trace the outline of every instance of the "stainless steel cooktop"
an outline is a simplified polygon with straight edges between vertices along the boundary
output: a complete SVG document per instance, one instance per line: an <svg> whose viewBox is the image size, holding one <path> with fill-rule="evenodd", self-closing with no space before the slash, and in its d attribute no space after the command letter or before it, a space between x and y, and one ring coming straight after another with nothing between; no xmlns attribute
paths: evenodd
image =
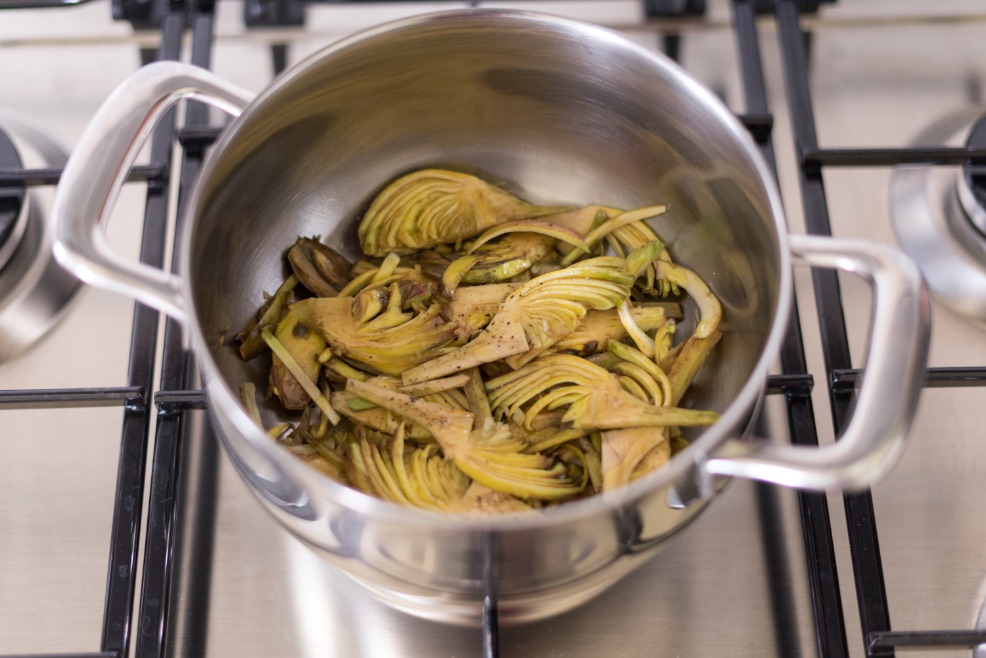
<svg viewBox="0 0 986 658"><path fill-rule="evenodd" d="M175 350L175 338L153 314L138 324L137 337L152 338L149 357L131 365L132 301L83 288L58 326L23 354L0 364L0 654L57 653L118 655L108 638L128 635L103 621L107 581L136 582L127 652L143 656L479 656L482 631L422 622L386 608L276 525L250 496L218 448L197 398L173 392L196 384L153 355ZM812 591L816 544L803 540L802 500L792 491L737 481L644 568L581 609L538 624L499 629L500 656L745 656L885 655L876 614L885 607L893 632L919 631L924 645L907 655L971 656L973 641L944 631L967 632L986 622L986 500L981 491L986 472L986 390L982 386L986 331L935 302L930 365L933 369L902 462L872 493L886 603L858 602L849 538L856 520L847 524L842 495L815 498L810 514L829 509L838 590L835 599ZM973 0L924 6L887 0L827 3L800 19L809 32L808 81L820 154L804 152L805 122L790 110L790 70L777 17L767 12L755 22L766 83L766 113L747 97L734 24L751 5L709 1L704 15L678 19L646 19L638 0L483 2L484 6L519 6L592 20L620 29L651 48L679 47L682 65L721 96L755 130L768 131L793 233L813 226L820 180L833 235L896 242L890 215L893 168L875 150L910 146L922 131L945 115L982 105L986 73L986 8ZM98 0L79 7L0 10L0 108L36 124L70 149L90 117L119 81L139 66L141 49L155 49L168 28L136 32L127 21L112 21L111 3ZM405 14L464 5L450 2L310 5L305 27L246 28L241 2L217 5L210 65L221 75L257 92L270 81L277 58L292 62L347 33ZM811 272L796 271L797 291L817 432L821 441L832 441L829 380L822 346L827 317L818 318ZM148 168L136 174L111 219L109 240L123 252L138 258L146 215L171 198L165 217L172 218L180 193L148 194L147 180L163 175ZM175 521L144 512L138 561L107 568L115 506L130 511L178 495ZM150 423L149 447L143 501L116 493L122 428ZM869 288L847 277L839 280L852 365L861 364L869 319ZM770 395L759 431L789 441L786 396ZM815 601L844 631L844 647L817 628ZM169 588L146 576L145 551L154 565L170 559ZM156 444L175 452L181 480L171 483ZM77 391L77 398L48 403L24 391ZM30 188L39 209L50 203L51 186L32 179ZM143 376L165 395L141 394L132 384ZM860 573L861 590L870 597L873 573ZM926 646L935 633L951 644L942 649ZM172 537L172 549L162 550L154 537ZM146 362L159 363L157 373L143 373ZM824 174L802 179L816 164ZM172 175L186 174L176 158ZM189 53L194 30L183 35Z"/></svg>

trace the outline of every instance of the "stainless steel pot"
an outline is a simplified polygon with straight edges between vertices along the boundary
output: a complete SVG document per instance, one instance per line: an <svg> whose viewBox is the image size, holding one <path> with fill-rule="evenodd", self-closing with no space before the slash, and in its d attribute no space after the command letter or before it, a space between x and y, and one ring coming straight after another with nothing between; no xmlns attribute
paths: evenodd
<svg viewBox="0 0 986 658"><path fill-rule="evenodd" d="M175 63L154 64L135 73L102 107L72 155L59 186L55 211L57 255L80 279L136 297L180 319L200 364L212 417L232 462L266 509L295 534L390 603L423 617L462 623L478 621L484 594L495 592L504 622L531 620L562 612L590 598L647 558L711 499L726 475L820 490L865 487L885 473L899 454L918 398L929 333L929 307L919 272L894 249L862 242L787 235L774 179L744 128L718 100L669 61L601 28L545 15L495 10L462 10L422 16L376 28L330 46L277 79L255 99L203 70ZM396 175L422 165L454 165L512 185L531 202L600 203L628 208L663 201L672 209L655 224L677 260L696 269L722 299L726 321L718 355L695 384L686 404L721 411L721 421L693 437L691 446L663 468L622 489L535 514L483 519L453 517L393 506L330 481L270 441L240 407L237 391L241 381L263 381L262 365L242 363L229 346L217 347L218 336L247 324L263 290L272 290L283 277L281 253L300 235L318 234L350 256L356 253L355 220L378 188ZM742 437L762 397L769 365L777 355L792 304L791 255L803 263L853 271L873 283L875 304L865 382L851 423L838 443L813 450ZM100 234L110 206L151 124L167 107L187 96L207 101L238 115L215 146L190 199L177 252L177 276L129 262L110 252Z"/></svg>

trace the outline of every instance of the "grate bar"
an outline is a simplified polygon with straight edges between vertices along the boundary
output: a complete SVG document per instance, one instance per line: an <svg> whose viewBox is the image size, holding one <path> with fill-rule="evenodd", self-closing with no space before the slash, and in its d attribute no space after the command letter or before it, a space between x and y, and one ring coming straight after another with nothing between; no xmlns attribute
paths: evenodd
<svg viewBox="0 0 986 658"><path fill-rule="evenodd" d="M31 9L52 8L81 5L89 2L92 0L0 0L0 10L17 9Z"/></svg>
<svg viewBox="0 0 986 658"><path fill-rule="evenodd" d="M96 652L50 653L43 654L44 658L119 658L120 654L115 652L101 651ZM0 654L0 658L39 658L39 654Z"/></svg>
<svg viewBox="0 0 986 658"><path fill-rule="evenodd" d="M814 380L811 374L803 373L796 373L792 374L787 374L773 375L768 378L767 390L767 394L782 394L790 396L809 396L814 387Z"/></svg>
<svg viewBox="0 0 986 658"><path fill-rule="evenodd" d="M972 649L986 644L986 630L940 630L938 631L901 631L875 632L867 635L868 655L876 655L881 649L897 647L912 649L926 648L931 649L943 649L947 648L962 649Z"/></svg>
<svg viewBox="0 0 986 658"><path fill-rule="evenodd" d="M15 390L0 390L0 409L46 409L124 406L139 412L146 406L145 390L137 385L127 387Z"/></svg>
<svg viewBox="0 0 986 658"><path fill-rule="evenodd" d="M194 390L163 390L154 394L154 401L161 413L165 413L190 409L206 409L208 404L205 390L192 389Z"/></svg>
<svg viewBox="0 0 986 658"><path fill-rule="evenodd" d="M139 546L150 416L146 405L141 411L128 411L124 418L110 549L107 589L103 624L102 649L127 656L131 637L137 558ZM131 343L129 383L152 391L158 330L158 311L139 303L135 307ZM140 259L144 263L158 268L163 265L167 224L168 195L158 186L149 185L145 205L145 217ZM183 16L168 16L163 20L159 55L161 59L177 60L179 56L182 40ZM169 163L171 150L171 126L174 122L174 112L170 112L161 121L151 137L151 161Z"/></svg>
<svg viewBox="0 0 986 658"><path fill-rule="evenodd" d="M958 147L910 147L906 148L828 148L824 149L810 148L803 150L801 154L802 165L810 167L831 166L851 167L868 166L891 166L905 164L950 165L961 165L971 160L978 163L986 162L986 149Z"/></svg>
<svg viewBox="0 0 986 658"><path fill-rule="evenodd" d="M0 169L0 188L8 187L54 185L59 182L63 169L59 167L41 168ZM151 165L134 166L128 174L127 182L152 182L156 184L160 184L167 179L167 168L163 165Z"/></svg>
<svg viewBox="0 0 986 658"><path fill-rule="evenodd" d="M158 658L165 655L169 636L169 626L175 571L174 561L176 544L178 504L182 475L183 434L187 420L184 413L190 398L203 399L200 391L185 392L195 371L190 354L183 347L181 325L170 317L166 324L162 356L161 389L164 393L154 396L161 412L158 416L148 506L148 520L145 535L145 556L140 607L141 626L137 639L136 658ZM210 12L188 16L191 33L191 63L208 69L210 61L213 18ZM176 235L181 235L184 204L201 166L204 149L188 147L184 152L180 167ZM201 102L189 102L186 109L185 124L201 127L207 124L208 112ZM178 135L177 125L171 124L171 137Z"/></svg>
<svg viewBox="0 0 986 658"><path fill-rule="evenodd" d="M924 387L929 388L941 388L986 386L986 367L941 367L926 369ZM831 372L831 385L833 390L840 391L852 391L863 377L863 371L859 369L836 369Z"/></svg>

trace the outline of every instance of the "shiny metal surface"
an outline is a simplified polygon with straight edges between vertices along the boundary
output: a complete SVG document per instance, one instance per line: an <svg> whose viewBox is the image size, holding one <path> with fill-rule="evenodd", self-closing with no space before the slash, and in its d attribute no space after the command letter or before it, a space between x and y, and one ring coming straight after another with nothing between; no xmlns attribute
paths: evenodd
<svg viewBox="0 0 986 658"><path fill-rule="evenodd" d="M105 102L69 158L59 182L52 211L53 251L56 259L79 279L108 290L124 294L159 308L184 324L187 320L180 280L174 274L119 256L106 239L106 224L127 175L155 125L167 111L186 98L199 98L235 114L249 103L253 95L194 67L162 62L148 65L136 73Z"/></svg>
<svg viewBox="0 0 986 658"><path fill-rule="evenodd" d="M8 360L30 346L50 330L60 319L79 289L79 281L56 262L51 253L52 238L50 225L33 192L28 192L22 205L20 225L11 243L13 248L0 265L0 362ZM0 126L14 141L28 166L50 167L63 165L68 157L64 148L57 144L55 139L23 118L8 111L0 113Z"/></svg>
<svg viewBox="0 0 986 658"><path fill-rule="evenodd" d="M427 619L477 625L487 589L494 588L505 623L545 619L587 602L644 561L715 494L717 473L821 489L865 486L884 473L899 454L920 388L918 376L926 355L928 320L919 274L890 247L802 237L797 252L804 261L856 271L876 283L874 340L869 363L873 383L860 394L865 406L838 444L817 450L761 444L762 458L718 456L703 465L725 440L742 438L787 322L791 277L783 215L771 176L746 131L718 101L669 61L598 27L535 13L474 10L438 13L383 26L332 46L282 76L253 102L220 138L191 197L188 224L179 245L180 277L127 264L99 243L99 228L150 123L144 117L189 94L234 108L249 96L191 67L166 62L146 67L126 81L103 106L75 149L59 186L54 211L57 257L91 284L134 295L181 320L201 361L212 414L233 464L261 501L284 525L392 606ZM282 273L270 271L287 245L275 237L317 234L353 257L354 219L378 186L405 170L447 162L514 186L526 197L633 207L653 197L668 201L671 209L655 227L679 261L698 271L722 300L727 322L721 349L685 403L721 411L721 418L666 467L624 488L536 514L476 520L401 509L330 482L268 440L239 404L239 383L264 379L215 336L246 324L255 311L257 290L274 289ZM699 496L688 507L669 503L672 487L697 488Z"/></svg>
<svg viewBox="0 0 986 658"><path fill-rule="evenodd" d="M873 285L874 310L865 366L866 379L859 391L856 411L836 443L818 449L765 442L750 443L746 454L735 457L714 457L704 466L713 474L744 477L811 490L863 490L889 472L901 455L921 390L931 328L928 294L917 266L895 248L868 242L810 236L790 236L791 250L800 262L820 267L836 268L859 276Z"/></svg>
<svg viewBox="0 0 986 658"><path fill-rule="evenodd" d="M975 227L965 208L983 213L965 185L961 167L925 166L909 166L896 169L891 182L891 216L897 239L901 246L919 265L931 288L941 301L955 311L986 326L986 238ZM969 107L942 117L915 138L914 145L962 145L972 125L986 110L981 107Z"/></svg>

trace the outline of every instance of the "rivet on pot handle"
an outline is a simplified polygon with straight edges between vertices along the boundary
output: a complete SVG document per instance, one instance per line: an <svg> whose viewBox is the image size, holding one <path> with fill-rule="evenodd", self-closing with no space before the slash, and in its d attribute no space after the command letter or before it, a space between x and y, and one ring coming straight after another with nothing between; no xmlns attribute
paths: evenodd
<svg viewBox="0 0 986 658"><path fill-rule="evenodd" d="M172 274L122 257L111 249L105 236L105 226L119 193L142 146L163 114L183 99L200 100L236 116L253 100L253 94L223 80L201 68L177 62L157 62L141 68L121 84L99 109L71 155L59 181L52 210L54 252L57 259L66 269L85 282L133 297L162 311L184 323L187 314L179 290L179 280Z"/></svg>
<svg viewBox="0 0 986 658"><path fill-rule="evenodd" d="M789 236L793 256L807 265L838 269L858 275L869 282L873 289L874 304L864 377L849 424L835 443L816 448L757 441L745 444L740 455L714 457L705 463L706 473L742 477L813 490L859 490L871 485L890 469L901 452L921 391L930 335L930 305L923 279L915 264L893 247L867 241L809 236Z"/></svg>

